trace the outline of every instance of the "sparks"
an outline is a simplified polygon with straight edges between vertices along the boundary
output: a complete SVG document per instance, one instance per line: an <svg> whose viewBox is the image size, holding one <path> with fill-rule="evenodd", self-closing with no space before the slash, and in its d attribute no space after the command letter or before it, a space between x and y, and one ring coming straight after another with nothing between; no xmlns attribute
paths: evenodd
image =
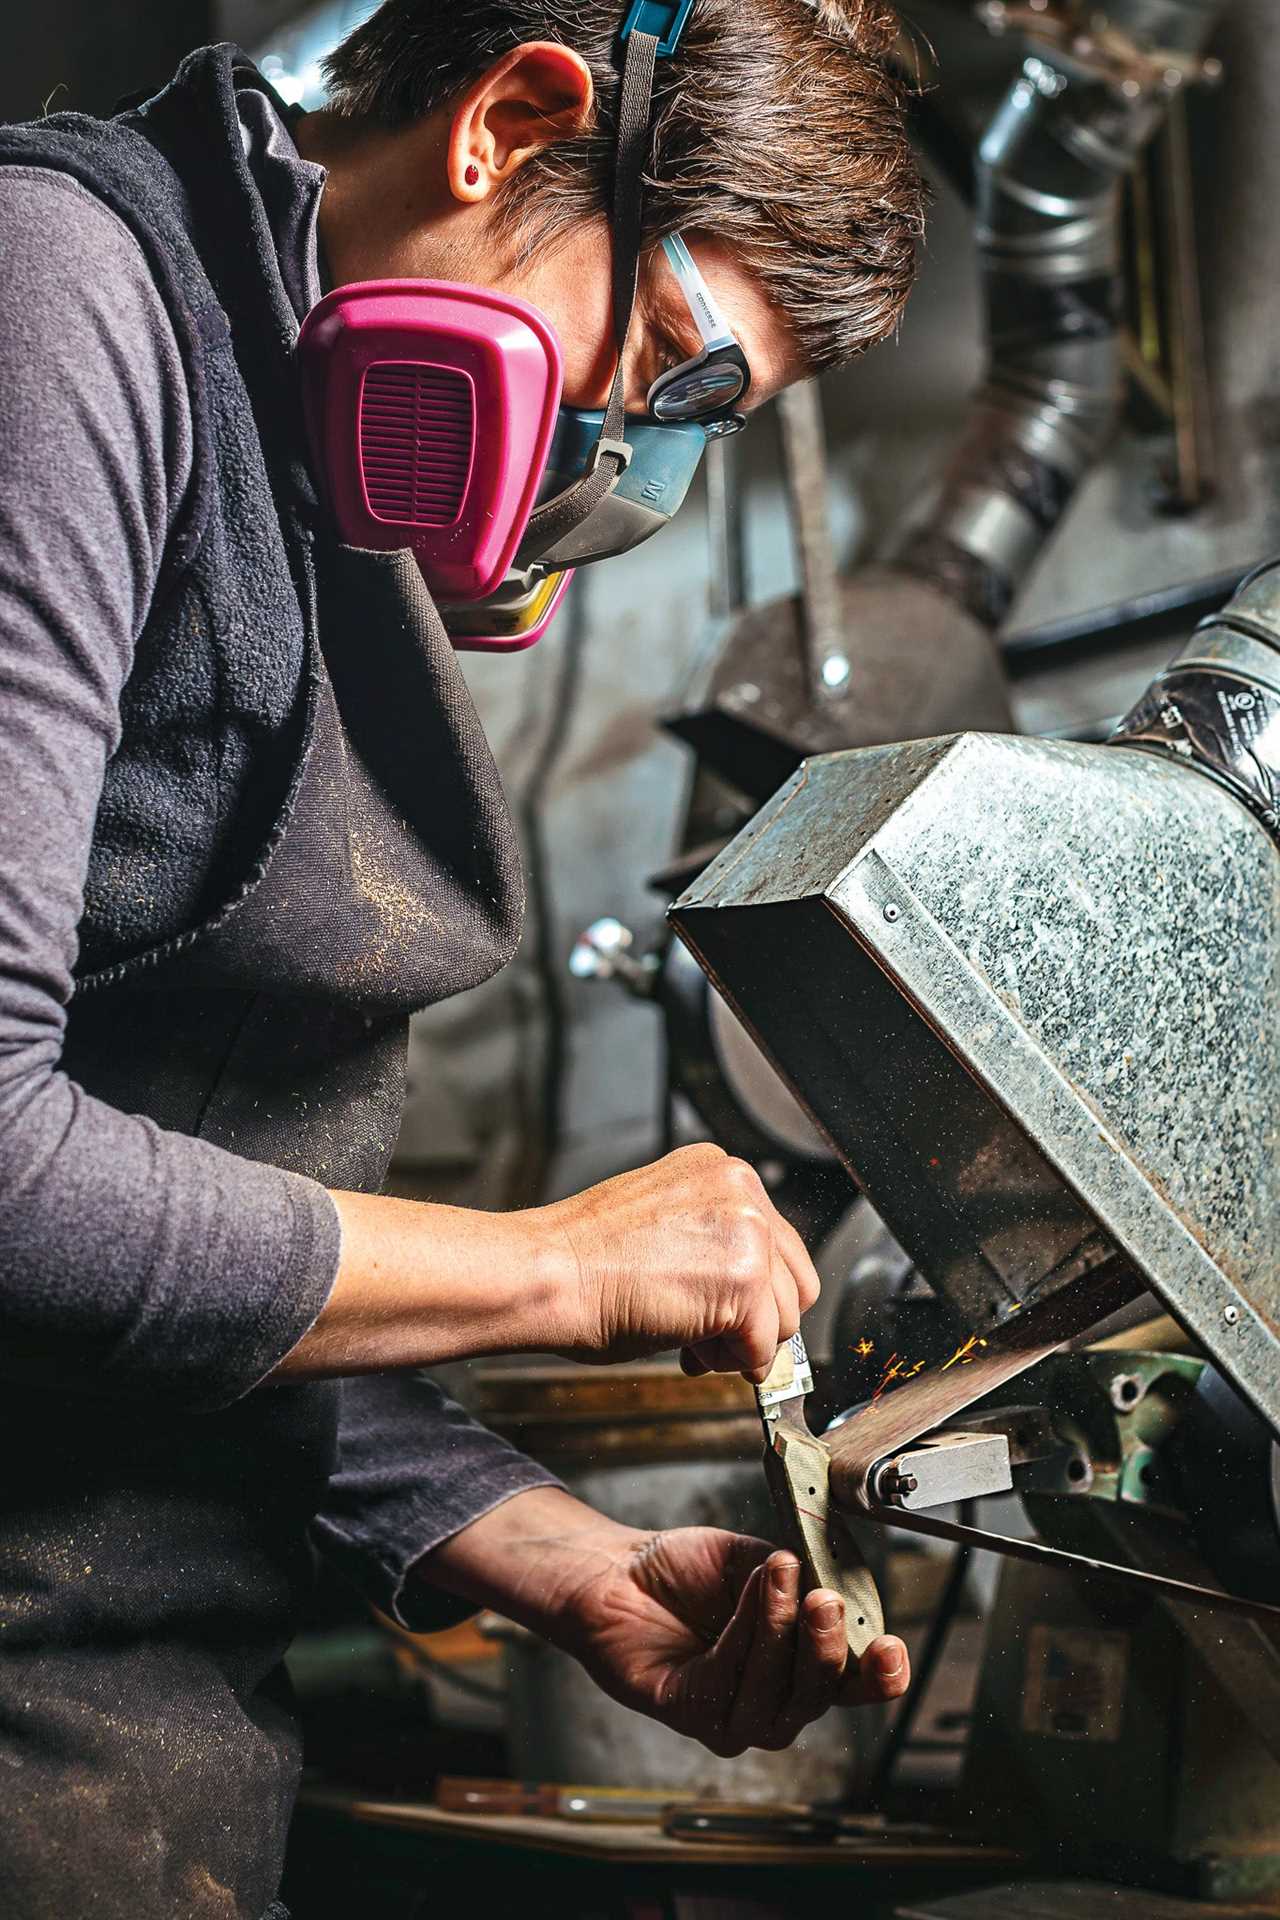
<svg viewBox="0 0 1280 1920"><path fill-rule="evenodd" d="M864 1336L856 1344L854 1350L860 1358L868 1358L874 1351L874 1343Z"/></svg>
<svg viewBox="0 0 1280 1920"><path fill-rule="evenodd" d="M876 1405L891 1381L899 1376L902 1371L903 1364L898 1354L894 1352L886 1363L881 1379L868 1404L868 1410Z"/></svg>
<svg viewBox="0 0 1280 1920"><path fill-rule="evenodd" d="M975 1349L988 1347L987 1340L971 1335L941 1369L944 1373L956 1364L970 1364L975 1356Z"/></svg>

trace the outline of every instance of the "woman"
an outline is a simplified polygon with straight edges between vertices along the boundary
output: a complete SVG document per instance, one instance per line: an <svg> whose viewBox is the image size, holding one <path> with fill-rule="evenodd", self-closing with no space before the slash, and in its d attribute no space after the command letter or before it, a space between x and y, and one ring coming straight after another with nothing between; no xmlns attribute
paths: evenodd
<svg viewBox="0 0 1280 1920"><path fill-rule="evenodd" d="M498 780L439 617L409 558L343 545L306 437L294 349L299 323L328 285L420 277L490 287L533 304L559 336L566 402L636 426L709 364L705 329L661 239L678 234L731 334L739 383L694 419L714 431L788 381L850 357L892 329L910 283L921 201L885 56L895 28L880 0L702 0L693 8L592 0L387 0L331 60L332 106L292 119L251 64L228 47L193 54L164 93L110 122L65 115L0 131L0 370L6 482L0 504L0 740L7 805L0 816L0 1312L10 1470L0 1525L0 1750L7 1788L0 1893L5 1915L262 1916L274 1900L298 1760L279 1664L306 1592L313 1543L407 1625L425 1629L487 1603L572 1649L614 1696L727 1752L783 1744L835 1700L886 1699L907 1685L902 1643L885 1638L848 1674L839 1597L800 1593L794 1557L712 1529L642 1536L596 1515L443 1398L416 1369L474 1354L549 1350L602 1361L682 1348L688 1366L762 1373L818 1292L811 1261L748 1167L697 1147L554 1206L497 1218L377 1197L397 1131L409 1012L490 976L513 952L523 907L518 852ZM582 522L614 486L627 457L609 431L560 518Z"/></svg>

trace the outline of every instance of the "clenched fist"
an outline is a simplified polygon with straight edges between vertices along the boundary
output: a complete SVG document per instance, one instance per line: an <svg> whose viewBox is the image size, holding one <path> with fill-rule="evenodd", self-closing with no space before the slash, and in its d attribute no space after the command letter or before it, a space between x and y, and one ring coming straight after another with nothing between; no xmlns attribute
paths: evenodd
<svg viewBox="0 0 1280 1920"><path fill-rule="evenodd" d="M628 1173L525 1217L537 1220L565 1261L565 1328L558 1349L581 1361L618 1362L680 1347L686 1372L738 1371L759 1382L766 1376L780 1344L793 1336L821 1290L817 1275L797 1231L775 1210L755 1169L712 1144L682 1147L653 1165Z"/></svg>

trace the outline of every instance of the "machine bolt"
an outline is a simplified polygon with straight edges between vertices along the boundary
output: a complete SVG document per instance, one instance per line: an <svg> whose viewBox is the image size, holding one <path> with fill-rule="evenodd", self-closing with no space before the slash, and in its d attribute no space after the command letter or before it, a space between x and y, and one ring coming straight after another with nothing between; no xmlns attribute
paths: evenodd
<svg viewBox="0 0 1280 1920"><path fill-rule="evenodd" d="M877 1472L874 1488L875 1498L883 1505L901 1505L904 1497L918 1491L918 1480L914 1474L901 1472L895 1464L888 1463Z"/></svg>
<svg viewBox="0 0 1280 1920"><path fill-rule="evenodd" d="M1066 1477L1068 1488L1072 1492L1087 1493L1093 1484L1094 1474L1091 1462L1085 1455L1076 1453L1066 1463Z"/></svg>
<svg viewBox="0 0 1280 1920"><path fill-rule="evenodd" d="M890 903L883 908L883 917L887 922L892 923L896 922L901 916L901 910L897 905Z"/></svg>

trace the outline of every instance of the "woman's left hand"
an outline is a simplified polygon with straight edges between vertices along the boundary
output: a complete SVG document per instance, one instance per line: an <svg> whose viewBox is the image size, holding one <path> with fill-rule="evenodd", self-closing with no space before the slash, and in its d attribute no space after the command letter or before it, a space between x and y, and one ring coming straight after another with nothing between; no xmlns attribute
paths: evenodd
<svg viewBox="0 0 1280 1920"><path fill-rule="evenodd" d="M800 1569L795 1557L760 1540L708 1528L684 1528L645 1536L617 1560L610 1574L584 1590L572 1649L603 1689L624 1704L700 1741L718 1756L736 1756L748 1748L782 1749L834 1704L858 1705L895 1698L906 1691L911 1673L903 1641L887 1635L875 1640L857 1666L849 1661L843 1600L834 1591L816 1590L800 1599Z"/></svg>
<svg viewBox="0 0 1280 1920"><path fill-rule="evenodd" d="M795 1556L758 1539L703 1526L648 1533L609 1520L558 1488L541 1486L514 1497L450 1539L419 1563L419 1577L519 1621L575 1656L611 1697L728 1757L752 1747L780 1750L830 1707L891 1700L906 1691L910 1676L907 1651L900 1638L881 1636L854 1666L849 1662L843 1601L834 1591L816 1590L800 1599L800 1568Z"/></svg>

